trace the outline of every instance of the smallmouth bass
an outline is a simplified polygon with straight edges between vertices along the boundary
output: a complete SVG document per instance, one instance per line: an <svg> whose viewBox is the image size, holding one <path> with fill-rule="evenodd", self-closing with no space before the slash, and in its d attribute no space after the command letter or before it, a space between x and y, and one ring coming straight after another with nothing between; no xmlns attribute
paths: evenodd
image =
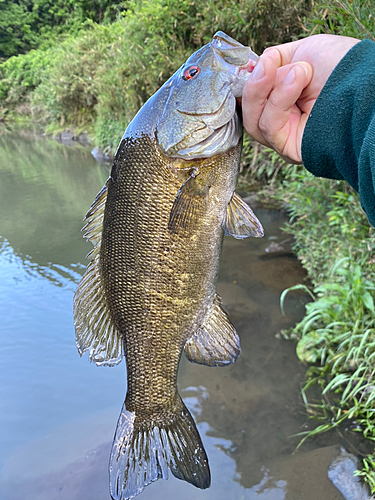
<svg viewBox="0 0 375 500"><path fill-rule="evenodd" d="M224 366L235 361L240 353L239 339L215 292L224 232L237 238L263 235L261 224L247 205L235 192L242 145L242 122L237 110L236 98L241 96L243 85L259 59L252 50L219 31L209 43L193 54L186 62L143 106L128 127L117 150L110 177L87 213L84 237L95 245L88 257L91 261L76 291L74 299L74 317L77 347L81 356L89 350L89 359L99 365L116 365L125 355L127 372L127 394L118 422L110 458L110 491L113 499L131 499L156 479L168 479L168 469L177 477L203 489L210 485L210 473L207 456L195 424L177 391L177 375L180 358L183 351L190 361L211 366Z"/></svg>

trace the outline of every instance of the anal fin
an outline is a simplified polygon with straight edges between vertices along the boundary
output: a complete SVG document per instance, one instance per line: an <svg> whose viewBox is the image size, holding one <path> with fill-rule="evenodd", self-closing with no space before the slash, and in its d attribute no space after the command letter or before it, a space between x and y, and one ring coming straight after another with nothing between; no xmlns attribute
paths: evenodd
<svg viewBox="0 0 375 500"><path fill-rule="evenodd" d="M237 239L243 239L251 236L254 237L263 237L264 233L263 228L261 224L250 207L242 200L240 196L235 193L227 207L225 218L223 222L223 228L226 235L230 235Z"/></svg>
<svg viewBox="0 0 375 500"><path fill-rule="evenodd" d="M209 316L203 324L185 344L184 351L186 356L189 361L210 366L225 366L236 361L240 353L240 339L234 327L231 323L227 315L221 307L221 299L216 295L214 301L212 310Z"/></svg>

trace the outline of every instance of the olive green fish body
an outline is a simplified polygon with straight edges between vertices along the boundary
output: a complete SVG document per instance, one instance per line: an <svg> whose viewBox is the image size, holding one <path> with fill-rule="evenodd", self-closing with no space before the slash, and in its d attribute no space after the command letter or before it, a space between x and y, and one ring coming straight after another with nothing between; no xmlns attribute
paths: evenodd
<svg viewBox="0 0 375 500"><path fill-rule="evenodd" d="M99 365L116 365L125 355L127 370L127 394L118 422L110 459L110 489L112 498L122 500L133 498L154 480L168 477L168 471L200 488L207 488L210 483L210 473L206 454L194 421L177 392L177 371L182 351L193 362L214 366L224 366L235 361L240 351L237 333L222 308L216 289L220 255L224 232L238 238L263 235L261 226L251 210L234 191L238 174L242 142L242 125L236 110L236 99L258 58L250 50L219 31L210 43L195 53L141 109L127 129L117 151L110 177L86 216L85 237L95 245L88 257L91 261L75 293L74 314L77 347L80 355L89 350L89 359Z"/></svg>
<svg viewBox="0 0 375 500"><path fill-rule="evenodd" d="M221 225L234 190L238 170L239 146L215 158L197 162L194 168L199 170L197 177L191 180L195 197L199 198L194 215L195 219L173 231L168 228L170 215L178 190L189 178L189 171L180 171L176 162L165 157L147 135L136 140L124 139L119 148L108 185L107 201L104 218L100 258L101 272L106 298L114 323L124 337L128 379L127 407L139 411L149 408L164 407L165 403L173 400L176 390L176 375L181 352L187 340L196 332L212 309L215 293L223 233Z"/></svg>

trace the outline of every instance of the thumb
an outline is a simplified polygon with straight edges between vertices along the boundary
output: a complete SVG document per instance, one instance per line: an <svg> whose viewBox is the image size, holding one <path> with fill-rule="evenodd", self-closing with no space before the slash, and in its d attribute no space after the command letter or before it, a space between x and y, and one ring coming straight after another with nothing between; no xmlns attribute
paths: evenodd
<svg viewBox="0 0 375 500"><path fill-rule="evenodd" d="M313 75L313 70L310 64L305 62L299 62L299 63L282 67L279 71L278 80L280 76L285 76L280 83L276 83L272 91L269 95L261 117L259 123L259 127L268 143L280 154L286 157L294 163L301 163L301 158L300 145L305 124L307 120L308 114L304 112L298 107L297 102L306 86L309 85Z"/></svg>

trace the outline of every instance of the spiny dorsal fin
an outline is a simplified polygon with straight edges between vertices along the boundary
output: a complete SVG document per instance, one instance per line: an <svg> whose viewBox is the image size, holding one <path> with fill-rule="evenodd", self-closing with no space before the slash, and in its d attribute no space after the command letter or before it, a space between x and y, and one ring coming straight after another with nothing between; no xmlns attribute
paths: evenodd
<svg viewBox="0 0 375 500"><path fill-rule="evenodd" d="M243 239L251 236L256 237L263 237L264 233L262 225L255 215L250 207L235 193L227 207L225 218L223 222L223 228L226 235L230 235L237 239Z"/></svg>
<svg viewBox="0 0 375 500"><path fill-rule="evenodd" d="M99 365L105 365L112 366L118 364L123 358L123 346L121 336L112 323L106 301L100 273L99 260L104 211L107 195L108 181L98 194L84 220L89 222L83 228L85 238L94 244L94 248L87 256L91 261L75 292L73 309L76 334L76 343L78 351L81 356L89 350L89 360Z"/></svg>
<svg viewBox="0 0 375 500"><path fill-rule="evenodd" d="M108 179L106 183L97 195L89 210L86 214L84 221L87 221L86 225L82 228L83 236L87 241L91 241L94 246L94 250L93 250L86 256L92 261L95 255L94 252L99 243L99 248L100 250L100 245L102 230L104 215L105 204L107 199Z"/></svg>
<svg viewBox="0 0 375 500"><path fill-rule="evenodd" d="M210 366L224 366L236 361L240 353L240 340L234 327L231 323L227 315L221 307L221 301L220 297L216 295L214 301L212 311L201 327L195 333L185 344L184 351L186 356L189 361Z"/></svg>
<svg viewBox="0 0 375 500"><path fill-rule="evenodd" d="M194 229L201 216L207 205L207 196L209 188L195 172L184 182L178 192L172 207L168 224L168 228L172 233L176 233L183 229L187 231Z"/></svg>

